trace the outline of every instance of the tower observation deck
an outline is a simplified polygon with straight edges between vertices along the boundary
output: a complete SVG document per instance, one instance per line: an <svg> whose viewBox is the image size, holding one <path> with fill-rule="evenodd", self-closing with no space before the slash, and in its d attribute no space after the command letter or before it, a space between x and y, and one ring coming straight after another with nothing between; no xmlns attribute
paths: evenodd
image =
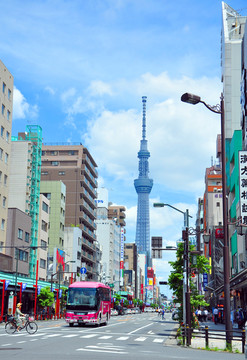
<svg viewBox="0 0 247 360"><path fill-rule="evenodd" d="M146 131L146 101L147 97L143 95L142 99L143 107L142 130L142 138L140 144L140 151L138 152L139 164L139 178L134 180L134 184L136 191L138 195L137 218L136 231L136 237L135 241L137 248L138 253L143 253L150 254L150 228L149 205L149 195L152 189L153 184L153 180L148 177L149 170L149 166L148 159L151 156L147 148Z"/></svg>

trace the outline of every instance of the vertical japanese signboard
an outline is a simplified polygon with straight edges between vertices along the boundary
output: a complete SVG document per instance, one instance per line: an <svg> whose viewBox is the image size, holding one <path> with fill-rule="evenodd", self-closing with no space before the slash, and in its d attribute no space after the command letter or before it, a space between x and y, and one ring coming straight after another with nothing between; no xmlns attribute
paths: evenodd
<svg viewBox="0 0 247 360"><path fill-rule="evenodd" d="M240 215L242 219L242 223L247 225L247 151L239 151L239 179L240 199Z"/></svg>

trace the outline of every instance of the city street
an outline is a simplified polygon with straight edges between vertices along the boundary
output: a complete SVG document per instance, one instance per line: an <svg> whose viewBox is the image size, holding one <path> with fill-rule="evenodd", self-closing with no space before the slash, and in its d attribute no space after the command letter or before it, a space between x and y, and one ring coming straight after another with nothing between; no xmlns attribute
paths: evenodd
<svg viewBox="0 0 247 360"><path fill-rule="evenodd" d="M33 335L28 335L24 330L18 334L11 335L5 334L4 324L0 324L0 353L1 358L8 359L17 358L23 360L28 358L43 359L111 359L121 358L131 360L148 359L152 358L159 359L208 359L211 354L214 359L243 359L245 355L239 354L228 354L221 352L212 352L189 349L177 346L174 341L169 340L169 335L177 324L171 318L171 314L166 314L165 320L161 320L156 313L143 313L130 315L112 317L108 325L99 327L85 326L87 327L69 327L64 320L38 322L39 328L37 333Z"/></svg>

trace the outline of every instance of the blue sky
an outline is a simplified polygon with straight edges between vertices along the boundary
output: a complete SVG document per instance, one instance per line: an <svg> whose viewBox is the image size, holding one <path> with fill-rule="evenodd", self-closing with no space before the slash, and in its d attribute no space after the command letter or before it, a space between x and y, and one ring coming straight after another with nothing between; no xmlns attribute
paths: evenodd
<svg viewBox="0 0 247 360"><path fill-rule="evenodd" d="M137 197L133 184L134 179L138 176L138 164L137 153L140 146L142 111L141 96L147 96L147 135L150 154L150 176L155 181L150 197L151 236L162 235L165 245L173 245L181 236L183 215L169 208L153 209L151 203L159 201L168 203L184 211L188 208L192 217L190 225L194 225L198 197L203 195L205 168L211 165L211 157L215 158L216 135L220 132L220 118L199 105L194 107L180 102L180 96L187 91L200 95L207 103L214 105L219 102L221 87L220 75L221 0L200 1L136 0L24 0L1 1L2 18L0 24L1 39L0 44L1 59L13 75L15 85L12 135L24 130L27 124L39 124L43 129L43 142L82 142L90 151L98 164L99 184L109 189L109 201L127 207L127 242L135 240L135 230ZM159 279L165 280L170 272L167 262L175 256L170 252L163 255L163 260L156 261L156 269ZM243 15L247 15L246 0L235 0L227 3Z"/></svg>

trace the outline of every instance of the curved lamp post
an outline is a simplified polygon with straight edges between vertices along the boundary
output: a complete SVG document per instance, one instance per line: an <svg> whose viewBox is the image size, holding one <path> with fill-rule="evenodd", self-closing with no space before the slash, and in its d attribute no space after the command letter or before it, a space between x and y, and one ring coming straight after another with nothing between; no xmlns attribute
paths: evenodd
<svg viewBox="0 0 247 360"><path fill-rule="evenodd" d="M227 190L226 181L226 164L225 141L225 128L224 105L224 101L223 94L221 94L220 104L213 106L209 105L202 101L200 97L196 95L188 93L184 93L181 97L181 101L195 105L201 103L208 109L213 112L221 115L221 146L222 168L222 177L223 211L223 218L224 240L223 256L224 264L224 302L225 318L226 340L227 344L231 344L231 330L232 330L230 318L230 274L229 251L228 229L227 220L227 201L226 188Z"/></svg>

